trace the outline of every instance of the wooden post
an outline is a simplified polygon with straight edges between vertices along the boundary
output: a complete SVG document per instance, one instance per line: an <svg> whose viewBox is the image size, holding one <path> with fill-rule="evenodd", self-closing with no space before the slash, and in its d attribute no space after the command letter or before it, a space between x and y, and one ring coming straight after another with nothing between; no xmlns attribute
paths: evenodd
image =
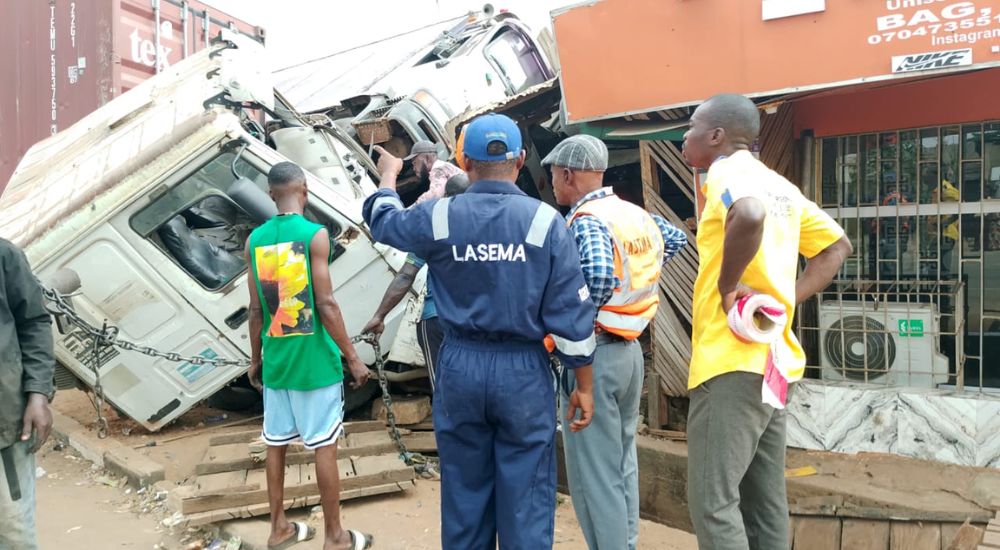
<svg viewBox="0 0 1000 550"><path fill-rule="evenodd" d="M661 402L662 390L660 384L660 377L654 370L647 374L646 382L647 386L647 400L648 410L646 422L647 426L651 429L662 429L665 410L661 410Z"/></svg>

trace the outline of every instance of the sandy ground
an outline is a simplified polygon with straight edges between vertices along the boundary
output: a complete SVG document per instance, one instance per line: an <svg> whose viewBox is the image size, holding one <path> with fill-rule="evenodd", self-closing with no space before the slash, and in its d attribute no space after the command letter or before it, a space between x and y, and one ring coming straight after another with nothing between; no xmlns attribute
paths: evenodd
<svg viewBox="0 0 1000 550"><path fill-rule="evenodd" d="M117 478L96 469L69 449L58 449L50 442L39 455L38 464L46 472L37 482L37 520L41 550L72 548L89 549L135 548L172 550L185 548L195 540L229 539L233 535L240 536L246 547L261 548L267 536L268 524L266 518L234 522L221 534L211 531L170 530L161 523L168 515L149 493L138 495ZM402 494L352 501L344 504L342 515L345 526L376 534L376 549L407 550L435 549L440 547L439 482L418 480L415 488ZM643 520L640 529L640 549L677 550L695 550L697 546L693 535ZM560 495L556 518L555 549L570 550L585 548L569 497ZM303 511L291 516L321 528L323 517ZM323 545L318 540L299 546L302 550L320 549Z"/></svg>
<svg viewBox="0 0 1000 550"><path fill-rule="evenodd" d="M138 496L133 489L119 484L119 480L95 469L69 449L56 450L50 442L40 454L39 464L47 474L38 480L38 515L41 550L68 548L138 548L183 549L194 539L214 540L219 534L210 530L202 532L172 531L160 522L169 515L149 492ZM342 514L346 526L376 534L376 549L434 549L440 547L439 482L418 479L416 488L404 493L346 502ZM175 484L186 481L204 455L210 435L254 427L252 415L227 414L227 419L221 419L223 412L207 407L196 407L159 433L150 434L129 419L118 419L114 412L109 412L111 436L165 465L168 481ZM639 549L692 550L697 548L693 535L648 521L642 521ZM586 549L568 496L560 495L556 518L555 549ZM61 391L53 406L64 414L93 429L96 424L94 411L85 394L79 391ZM262 548L269 528L265 518L230 523L223 539L234 533L242 538L245 547ZM296 516L321 527L321 517L304 510ZM298 546L304 550L323 547L316 541L311 545ZM246 418L250 423L234 426L223 426Z"/></svg>
<svg viewBox="0 0 1000 550"><path fill-rule="evenodd" d="M162 514L152 509L143 513L145 499L126 486L119 487L120 480L103 472L93 469L91 463L78 457L70 449L56 450L50 442L38 455L38 466L45 470L45 474L37 480L37 510L36 521L40 548L44 550L71 549L166 549L185 548L181 540L193 536L186 532L172 533L160 524Z"/></svg>
<svg viewBox="0 0 1000 550"><path fill-rule="evenodd" d="M416 488L401 494L347 502L343 505L341 517L345 527L374 535L377 550L430 550L440 548L439 482L418 480ZM642 520L640 528L639 550L697 550L697 545L693 535L652 522ZM560 494L556 512L555 541L553 548L557 550L582 550L586 549L569 497ZM269 528L266 518L234 522L226 528L226 533L237 535L256 548L267 540ZM322 533L322 516L315 514L311 516L304 512L289 516L294 520L306 520ZM320 550L323 544L319 539L295 547L304 550Z"/></svg>

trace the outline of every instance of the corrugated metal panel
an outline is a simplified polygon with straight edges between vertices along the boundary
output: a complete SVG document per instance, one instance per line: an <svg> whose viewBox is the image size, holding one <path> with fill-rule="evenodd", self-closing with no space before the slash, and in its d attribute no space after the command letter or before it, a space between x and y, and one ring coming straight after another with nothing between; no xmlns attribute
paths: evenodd
<svg viewBox="0 0 1000 550"><path fill-rule="evenodd" d="M0 44L4 53L0 58L0 129L0 191L5 187L19 160L31 145L69 126L155 73L156 51L167 66L180 61L184 55L202 49L205 44L205 15L208 8L209 36L217 35L221 24L262 39L263 31L195 1L161 0L9 0L0 2L0 18L3 22ZM160 32L156 33L154 5L159 7ZM158 33L161 47L155 46ZM185 51L185 26L188 30Z"/></svg>

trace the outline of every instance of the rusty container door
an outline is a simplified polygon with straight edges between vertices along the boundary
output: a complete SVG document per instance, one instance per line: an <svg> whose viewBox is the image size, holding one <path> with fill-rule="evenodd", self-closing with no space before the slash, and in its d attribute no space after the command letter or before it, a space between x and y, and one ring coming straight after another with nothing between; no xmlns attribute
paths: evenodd
<svg viewBox="0 0 1000 550"><path fill-rule="evenodd" d="M31 145L69 126L112 98L115 67L113 59L112 36L113 32L112 5L105 0L14 0L0 2L0 19L4 28L0 35L0 47L4 53L0 58L0 185L5 186L19 159Z"/></svg>
<svg viewBox="0 0 1000 550"><path fill-rule="evenodd" d="M0 192L5 187L23 154L34 144L66 128L157 72L157 67L169 66L200 50L223 28L235 30L263 42L264 31L196 1L164 0L0 0L0 77Z"/></svg>
<svg viewBox="0 0 1000 550"><path fill-rule="evenodd" d="M255 38L263 43L263 30L195 0L118 0L116 18L115 49L120 58L121 67L116 84L116 93L124 93L165 67L175 64L190 54L206 47L211 39L217 36L221 28L227 28Z"/></svg>

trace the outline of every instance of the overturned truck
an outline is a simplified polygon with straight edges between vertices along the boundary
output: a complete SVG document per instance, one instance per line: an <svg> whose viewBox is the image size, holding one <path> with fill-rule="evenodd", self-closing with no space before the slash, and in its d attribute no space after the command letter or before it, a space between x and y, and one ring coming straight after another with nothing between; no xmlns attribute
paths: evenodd
<svg viewBox="0 0 1000 550"><path fill-rule="evenodd" d="M215 45L167 69L58 134L32 147L22 160L0 200L0 235L22 247L49 294L55 333L58 386L64 388L81 383L146 428L154 432L245 374L249 352L247 271L243 251L248 233L276 212L266 192L266 174L272 165L290 159L310 161L308 217L328 228L331 237L333 286L350 334L358 334L406 256L372 240L361 219L361 201L374 190L372 162L358 144L332 124L298 115L271 87L269 74L260 68L261 45L226 32ZM405 381L426 376L415 334L423 286L421 277L410 296L389 315L380 343L387 359L398 366L388 376ZM379 390L376 382L347 394L348 409L367 402ZM372 346L359 345L359 354L368 365L377 362Z"/></svg>

